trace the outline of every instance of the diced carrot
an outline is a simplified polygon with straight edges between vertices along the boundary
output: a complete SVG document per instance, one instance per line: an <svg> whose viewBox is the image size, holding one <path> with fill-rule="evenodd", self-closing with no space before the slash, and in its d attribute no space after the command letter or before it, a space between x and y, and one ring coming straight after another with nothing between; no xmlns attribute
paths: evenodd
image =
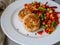
<svg viewBox="0 0 60 45"><path fill-rule="evenodd" d="M50 17L50 13L48 11L46 14L49 19Z"/></svg>
<svg viewBox="0 0 60 45"><path fill-rule="evenodd" d="M47 6L43 5L42 7L45 8Z"/></svg>
<svg viewBox="0 0 60 45"><path fill-rule="evenodd" d="M38 6L34 5L34 9L35 8Z"/></svg>
<svg viewBox="0 0 60 45"><path fill-rule="evenodd" d="M46 27L45 32L48 33L48 29Z"/></svg>
<svg viewBox="0 0 60 45"><path fill-rule="evenodd" d="M54 30L54 28L50 28L49 31L49 32L53 32Z"/></svg>
<svg viewBox="0 0 60 45"><path fill-rule="evenodd" d="M48 26L51 27L51 23L49 23Z"/></svg>
<svg viewBox="0 0 60 45"><path fill-rule="evenodd" d="M45 30L46 33L50 33L49 32L51 33L55 30L52 28L47 27Z"/></svg>
<svg viewBox="0 0 60 45"><path fill-rule="evenodd" d="M47 32L48 34L49 28L48 26L45 30L46 34Z"/></svg>
<svg viewBox="0 0 60 45"><path fill-rule="evenodd" d="M49 25L52 21L50 20L48 20Z"/></svg>
<svg viewBox="0 0 60 45"><path fill-rule="evenodd" d="M31 7L28 9L33 10L33 8Z"/></svg>

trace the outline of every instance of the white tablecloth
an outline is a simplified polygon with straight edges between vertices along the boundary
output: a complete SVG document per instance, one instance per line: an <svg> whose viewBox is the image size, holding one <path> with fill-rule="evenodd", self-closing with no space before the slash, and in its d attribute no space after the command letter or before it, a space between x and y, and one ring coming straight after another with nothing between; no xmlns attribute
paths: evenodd
<svg viewBox="0 0 60 45"><path fill-rule="evenodd" d="M1 15L3 11L8 5L14 1L15 0L0 0L0 19L1 19ZM1 25L0 28L0 45L4 45L5 36L3 32L2 33ZM1 20L0 21L0 26L1 24Z"/></svg>

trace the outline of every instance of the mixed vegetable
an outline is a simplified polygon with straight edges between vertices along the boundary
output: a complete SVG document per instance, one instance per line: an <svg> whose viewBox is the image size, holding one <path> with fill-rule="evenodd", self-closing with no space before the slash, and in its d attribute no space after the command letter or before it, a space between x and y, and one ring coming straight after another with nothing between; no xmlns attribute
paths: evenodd
<svg viewBox="0 0 60 45"><path fill-rule="evenodd" d="M56 12L55 9L58 7L54 6L50 6L46 5L49 3L47 2L44 4L40 3L42 2L35 2L37 1L30 3L31 4L26 4L24 5L26 9L27 7L30 11L31 9L31 12L37 15L40 20L40 28L43 28L44 29L46 33L51 34L59 23L58 18L58 14L60 14L60 12ZM38 31L37 34L42 34L43 31Z"/></svg>

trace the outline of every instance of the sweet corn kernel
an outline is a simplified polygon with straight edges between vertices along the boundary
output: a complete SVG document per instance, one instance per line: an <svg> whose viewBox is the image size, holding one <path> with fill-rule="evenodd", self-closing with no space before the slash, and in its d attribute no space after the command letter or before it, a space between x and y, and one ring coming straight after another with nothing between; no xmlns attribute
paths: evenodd
<svg viewBox="0 0 60 45"><path fill-rule="evenodd" d="M44 25L45 25L45 22L41 23Z"/></svg>
<svg viewBox="0 0 60 45"><path fill-rule="evenodd" d="M49 13L52 13L54 11L50 10Z"/></svg>
<svg viewBox="0 0 60 45"><path fill-rule="evenodd" d="M47 27L48 27L48 25L44 25Z"/></svg>
<svg viewBox="0 0 60 45"><path fill-rule="evenodd" d="M47 12L48 11L51 9L47 8Z"/></svg>

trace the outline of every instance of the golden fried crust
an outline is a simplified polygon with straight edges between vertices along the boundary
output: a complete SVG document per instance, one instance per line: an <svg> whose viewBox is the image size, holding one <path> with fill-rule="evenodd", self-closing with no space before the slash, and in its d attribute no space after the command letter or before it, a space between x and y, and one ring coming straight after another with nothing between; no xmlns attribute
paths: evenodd
<svg viewBox="0 0 60 45"><path fill-rule="evenodd" d="M25 16L23 20L24 25L27 30L31 32L33 32L37 30L39 28L40 22L39 18L34 14L29 14Z"/></svg>
<svg viewBox="0 0 60 45"><path fill-rule="evenodd" d="M28 14L32 12L28 9L24 8L23 9L19 11L18 16L19 19L22 20L23 20L23 18Z"/></svg>

